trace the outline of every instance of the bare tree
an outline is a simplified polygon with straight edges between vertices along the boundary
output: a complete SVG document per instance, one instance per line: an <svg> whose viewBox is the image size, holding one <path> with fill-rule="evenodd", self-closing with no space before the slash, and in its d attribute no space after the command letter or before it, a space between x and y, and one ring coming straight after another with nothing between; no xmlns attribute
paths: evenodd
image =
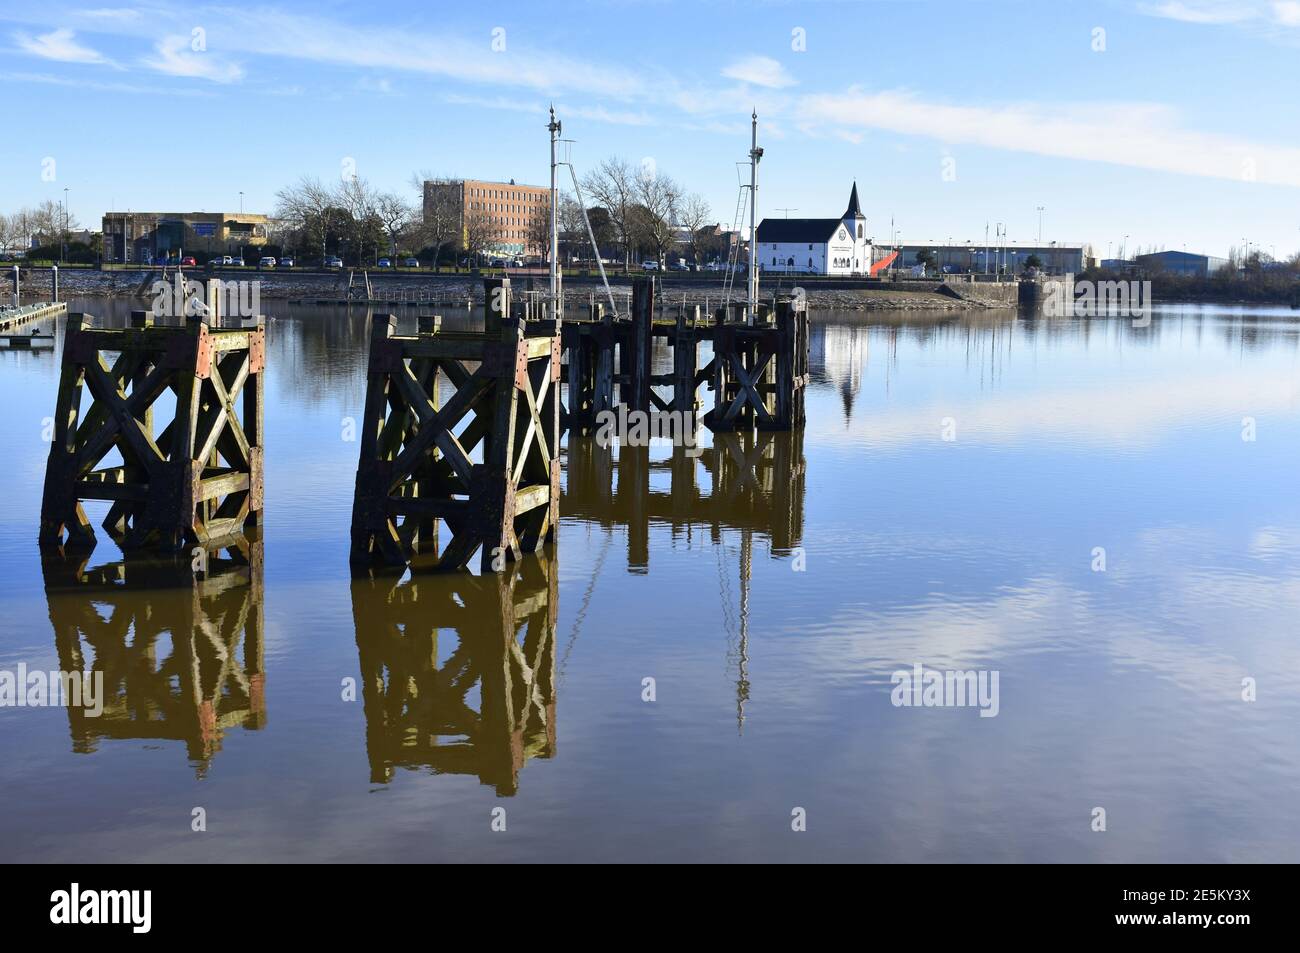
<svg viewBox="0 0 1300 953"><path fill-rule="evenodd" d="M367 180L354 175L342 180L337 191L339 205L348 212L351 221L347 223L349 238L357 252L359 264L365 257L366 249L371 247L377 260L379 252L379 245L384 236L384 229L379 212L380 193L371 186Z"/></svg>
<svg viewBox="0 0 1300 953"><path fill-rule="evenodd" d="M327 257L329 236L332 231L336 233L344 227L343 217L346 212L334 191L322 183L319 179L303 176L296 185L286 187L277 192L276 217L303 235L304 240L313 244L319 242L322 258Z"/></svg>
<svg viewBox="0 0 1300 953"><path fill-rule="evenodd" d="M636 217L640 241L655 251L657 261L663 262L666 250L674 244L674 224L681 199L681 187L670 177L655 170L643 168L634 183L636 202L645 212Z"/></svg>
<svg viewBox="0 0 1300 953"><path fill-rule="evenodd" d="M26 237L26 224L22 219L22 212L9 215L0 213L0 256L5 256L11 250L22 246Z"/></svg>
<svg viewBox="0 0 1300 953"><path fill-rule="evenodd" d="M561 195L558 217L558 223L560 243L567 257L572 261L576 251L583 248L588 242L588 238L582 206L573 195L565 193Z"/></svg>
<svg viewBox="0 0 1300 953"><path fill-rule="evenodd" d="M686 239L695 263L701 264L705 255L716 241L713 231L711 219L711 210L707 201L699 193L691 193L680 200L677 211L677 224L686 231Z"/></svg>
<svg viewBox="0 0 1300 953"><path fill-rule="evenodd" d="M465 211L462 243L465 251L471 258L478 258L498 241L498 231L495 221L484 208L470 208Z"/></svg>
<svg viewBox="0 0 1300 953"><path fill-rule="evenodd" d="M66 240L69 232L80 227L76 218L66 211L62 203L54 200L45 200L34 208L26 209L19 213L20 219L25 222L28 234L35 237L43 245L52 245Z"/></svg>
<svg viewBox="0 0 1300 953"><path fill-rule="evenodd" d="M415 210L407 200L393 193L380 193L375 200L375 212L389 240L391 255L396 256L398 251L398 242L412 231L416 218Z"/></svg>
<svg viewBox="0 0 1300 953"><path fill-rule="evenodd" d="M434 263L436 267L443 248L455 245L464 239L464 225L462 219L462 198L463 182L458 179L434 176L427 172L415 172L411 178L411 183L422 199L422 216L417 232L420 242L434 249Z"/></svg>
<svg viewBox="0 0 1300 953"><path fill-rule="evenodd" d="M596 203L606 210L616 243L623 250L625 270L629 266L633 241L630 226L634 224L634 207L637 203L637 176L629 163L622 158L609 158L584 180L583 187Z"/></svg>
<svg viewBox="0 0 1300 953"><path fill-rule="evenodd" d="M542 250L543 261L549 264L550 248L550 203L549 196L543 199L530 219L526 240L530 244Z"/></svg>

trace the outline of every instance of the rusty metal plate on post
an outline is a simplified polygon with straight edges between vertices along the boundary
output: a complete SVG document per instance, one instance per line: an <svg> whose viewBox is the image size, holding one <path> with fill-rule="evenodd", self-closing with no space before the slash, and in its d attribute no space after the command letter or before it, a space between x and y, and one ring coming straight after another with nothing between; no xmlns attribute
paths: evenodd
<svg viewBox="0 0 1300 953"><path fill-rule="evenodd" d="M259 373L265 367L265 329L260 329L249 333L249 374Z"/></svg>

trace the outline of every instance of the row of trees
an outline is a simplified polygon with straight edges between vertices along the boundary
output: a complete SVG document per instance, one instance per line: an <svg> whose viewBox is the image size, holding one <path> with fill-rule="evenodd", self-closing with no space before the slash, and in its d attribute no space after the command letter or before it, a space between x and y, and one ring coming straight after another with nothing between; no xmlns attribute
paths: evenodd
<svg viewBox="0 0 1300 953"><path fill-rule="evenodd" d="M325 257L331 254L353 255L360 261L373 260L385 254L396 254L399 247L406 247L419 216L412 204L400 195L375 189L367 180L357 177L346 178L333 185L324 184L318 179L304 176L296 184L279 190L274 216L280 223L279 246Z"/></svg>
<svg viewBox="0 0 1300 953"><path fill-rule="evenodd" d="M323 257L336 252L363 261L408 250L436 263L446 252L476 260L494 252L504 242L493 215L474 203L465 209L459 180L420 171L411 175L410 184L420 201L414 203L397 194L374 189L364 178L349 178L331 186L309 176L278 192L275 214L285 229L278 237L280 245ZM643 256L661 261L684 239L687 253L697 261L725 256L727 249L719 229L711 222L709 205L700 195L686 192L675 180L647 165L635 167L625 159L610 158L584 179L582 188L588 201L587 218L602 255L621 258L626 268ZM591 256L590 243L581 205L574 194L561 193L558 222L561 259L570 261ZM544 260L549 251L549 205L535 206L524 241L540 252Z"/></svg>
<svg viewBox="0 0 1300 953"><path fill-rule="evenodd" d="M67 245L70 233L81 228L75 216L65 212L63 204L53 200L47 200L34 207L23 208L12 214L0 213L0 255L15 251L27 252L34 247L49 249Z"/></svg>
<svg viewBox="0 0 1300 953"><path fill-rule="evenodd" d="M697 193L689 193L674 179L646 163L636 167L624 159L614 157L606 160L583 180L582 189L595 206L588 210L598 245L611 245L620 251L626 268L636 256L648 255L660 262L683 238L692 257L699 262L718 255L722 240L717 228L711 228L711 210L706 200ZM587 241L579 204L573 196L566 195L561 207L560 222L562 232L579 247Z"/></svg>

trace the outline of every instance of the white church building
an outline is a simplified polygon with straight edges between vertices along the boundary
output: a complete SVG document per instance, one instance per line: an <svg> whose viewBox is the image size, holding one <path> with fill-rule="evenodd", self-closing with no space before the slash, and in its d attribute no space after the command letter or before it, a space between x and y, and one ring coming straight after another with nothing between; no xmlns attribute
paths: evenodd
<svg viewBox="0 0 1300 953"><path fill-rule="evenodd" d="M857 188L854 182L846 212L840 218L765 218L757 228L757 259L760 269L764 272L852 276L869 274L872 266L872 244L866 230L866 219L860 209Z"/></svg>

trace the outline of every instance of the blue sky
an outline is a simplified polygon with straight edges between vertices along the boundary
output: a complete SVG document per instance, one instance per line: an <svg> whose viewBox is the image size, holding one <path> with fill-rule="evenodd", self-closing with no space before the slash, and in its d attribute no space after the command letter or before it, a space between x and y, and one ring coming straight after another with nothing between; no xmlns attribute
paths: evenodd
<svg viewBox="0 0 1300 953"><path fill-rule="evenodd" d="M351 159L358 174L383 187L404 190L412 170L544 184L547 176L546 105L556 103L580 173L611 154L654 163L709 200L719 221L734 216L738 162L746 156L750 107L759 110L764 148L759 214L839 215L855 178L876 240L887 240L892 216L906 240L982 241L986 223L1006 222L1011 240L1036 240L1041 205L1046 239L1092 242L1101 255L1123 243L1224 254L1244 240L1282 257L1300 249L1300 0L984 0L768 2L353 3L183 4L0 0L0 78L6 93L0 164L0 211L68 195L73 213L95 228L105 209L229 210L272 211L275 191L304 174L333 179Z"/></svg>

